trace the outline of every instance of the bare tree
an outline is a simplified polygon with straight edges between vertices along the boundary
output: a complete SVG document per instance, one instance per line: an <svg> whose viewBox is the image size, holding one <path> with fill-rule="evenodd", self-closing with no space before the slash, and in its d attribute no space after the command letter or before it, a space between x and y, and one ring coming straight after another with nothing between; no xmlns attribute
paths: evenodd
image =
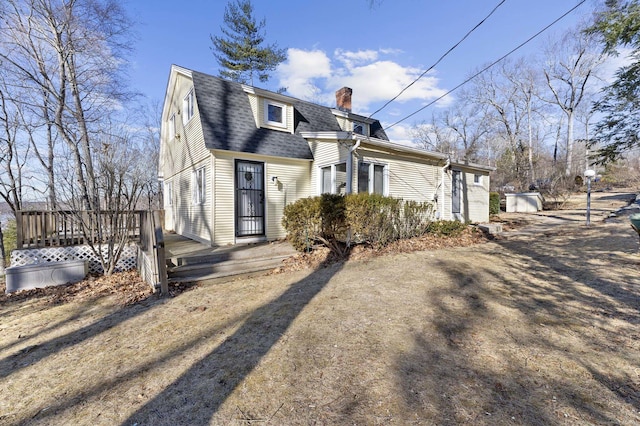
<svg viewBox="0 0 640 426"><path fill-rule="evenodd" d="M547 86L550 92L550 96L541 96L544 100L557 106L565 115L567 120L566 137L566 150L565 175L570 176L574 171L573 155L574 149L574 125L577 109L588 96L589 92L594 88L588 84L597 78L598 67L602 64L604 59L593 35L589 35L580 29L574 29L564 34L561 39L550 43L545 51L545 60L543 71Z"/></svg>
<svg viewBox="0 0 640 426"><path fill-rule="evenodd" d="M499 68L493 68L482 74L474 81L473 87L469 93L470 100L478 105L485 106L493 129L494 144L503 141L506 147L501 152L499 161L505 173L504 182L511 182L521 188L526 187L529 174L528 165L528 148L526 128L527 110L527 105L520 87L511 83L519 73L519 67L511 62L505 60Z"/></svg>
<svg viewBox="0 0 640 426"><path fill-rule="evenodd" d="M112 113L120 102L124 102L128 97L120 80L123 54L127 51L130 24L121 6L115 0L71 0L64 2L48 0L6 0L3 12L5 23L0 29L0 61L11 70L14 88L31 90L43 94L39 107L43 109L43 120L50 120L59 136L67 144L75 164L74 172L79 194L86 209L92 209L98 201L95 192L96 187L91 142L96 123Z"/></svg>
<svg viewBox="0 0 640 426"><path fill-rule="evenodd" d="M456 151L454 136L451 130L445 124L443 116L433 113L430 122L424 121L413 126L411 132L414 144L420 148L429 151L443 153L449 155L455 155Z"/></svg>

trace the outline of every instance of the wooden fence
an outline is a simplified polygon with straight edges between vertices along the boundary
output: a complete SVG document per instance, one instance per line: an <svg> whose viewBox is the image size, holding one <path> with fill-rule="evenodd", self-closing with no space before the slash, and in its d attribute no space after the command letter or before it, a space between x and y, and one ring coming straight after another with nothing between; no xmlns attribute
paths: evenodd
<svg viewBox="0 0 640 426"><path fill-rule="evenodd" d="M89 211L20 211L16 212L17 232L17 250L75 246L89 244L105 244L112 234L125 231L129 241L138 244L137 268L144 280L152 286L154 290L160 290L163 295L168 293L166 264L160 211L137 211L115 213L108 211L95 212Z"/></svg>
<svg viewBox="0 0 640 426"><path fill-rule="evenodd" d="M30 248L57 247L80 245L91 243L102 243L114 231L126 230L131 241L139 242L141 217L144 211L120 212L114 214L109 211L94 212L90 211L20 211L16 212L17 238L17 249Z"/></svg>

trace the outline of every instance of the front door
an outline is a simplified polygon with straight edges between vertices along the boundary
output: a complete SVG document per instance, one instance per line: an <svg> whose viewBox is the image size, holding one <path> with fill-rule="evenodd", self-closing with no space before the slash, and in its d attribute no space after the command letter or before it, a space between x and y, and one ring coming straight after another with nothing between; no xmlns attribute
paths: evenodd
<svg viewBox="0 0 640 426"><path fill-rule="evenodd" d="M264 227L264 163L258 162L236 160L236 167L235 179L236 189L236 237L255 236L261 236L265 234Z"/></svg>
<svg viewBox="0 0 640 426"><path fill-rule="evenodd" d="M457 170L452 170L452 213L455 219L459 217L461 212L461 188L462 184L461 177L461 171Z"/></svg>

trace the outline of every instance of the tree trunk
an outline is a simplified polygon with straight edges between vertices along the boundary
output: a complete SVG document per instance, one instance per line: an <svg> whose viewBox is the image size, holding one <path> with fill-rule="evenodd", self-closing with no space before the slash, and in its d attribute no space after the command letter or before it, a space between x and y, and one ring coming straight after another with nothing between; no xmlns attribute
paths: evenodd
<svg viewBox="0 0 640 426"><path fill-rule="evenodd" d="M574 144L573 137L574 113L572 109L567 112L568 123L567 124L567 150L566 165L565 174L568 178L570 176L573 170L573 152Z"/></svg>
<svg viewBox="0 0 640 426"><path fill-rule="evenodd" d="M0 222L0 276L4 276L5 274L6 262L6 253L4 245L4 238L2 230L2 225Z"/></svg>

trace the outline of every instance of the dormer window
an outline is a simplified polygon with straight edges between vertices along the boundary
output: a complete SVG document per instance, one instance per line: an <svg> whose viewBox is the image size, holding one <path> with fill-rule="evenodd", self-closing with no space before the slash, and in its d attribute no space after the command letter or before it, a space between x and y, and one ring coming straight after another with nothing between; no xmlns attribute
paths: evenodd
<svg viewBox="0 0 640 426"><path fill-rule="evenodd" d="M269 125L280 127L286 127L286 114L285 105L275 102L269 100L265 100L265 104L264 108L265 114L265 123Z"/></svg>
<svg viewBox="0 0 640 426"><path fill-rule="evenodd" d="M354 121L353 124L353 133L358 134L365 136L368 136L368 124L362 122Z"/></svg>

